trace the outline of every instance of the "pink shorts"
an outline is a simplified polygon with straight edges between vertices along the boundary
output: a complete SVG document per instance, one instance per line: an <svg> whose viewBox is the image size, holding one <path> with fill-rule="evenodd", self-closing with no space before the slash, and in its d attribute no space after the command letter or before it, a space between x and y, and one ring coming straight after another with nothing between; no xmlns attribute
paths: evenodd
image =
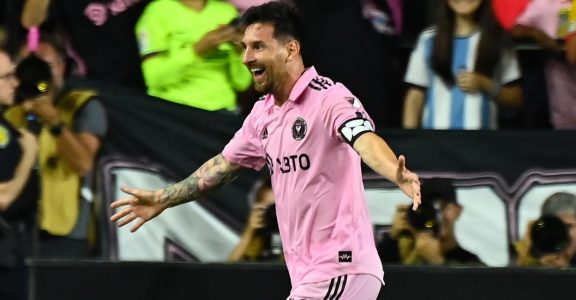
<svg viewBox="0 0 576 300"><path fill-rule="evenodd" d="M293 288L287 300L376 300L382 285L381 281L375 276L367 274L357 274L353 275L344 275L325 281L314 283L300 285Z"/></svg>

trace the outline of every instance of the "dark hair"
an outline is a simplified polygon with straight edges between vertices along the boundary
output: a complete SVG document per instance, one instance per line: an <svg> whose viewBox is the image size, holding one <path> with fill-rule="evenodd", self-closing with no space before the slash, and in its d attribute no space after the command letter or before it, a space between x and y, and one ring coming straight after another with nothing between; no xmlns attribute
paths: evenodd
<svg viewBox="0 0 576 300"><path fill-rule="evenodd" d="M288 39L294 39L298 41L302 44L303 32L301 19L296 8L291 4L280 1L272 1L259 6L254 6L245 11L241 17L240 22L243 28L256 23L265 23L273 25L274 29L274 36L276 39L285 41Z"/></svg>
<svg viewBox="0 0 576 300"><path fill-rule="evenodd" d="M477 54L474 69L474 71L490 78L493 76L502 55L504 49L511 49L511 40L496 20L493 14L491 0L483 0L479 7L475 13L474 18L479 27L481 35L477 50ZM452 85L456 82L452 72L453 46L453 42L455 26L455 15L449 5L447 0L443 0L444 3L440 5L436 28L432 53L432 69L444 80L446 84Z"/></svg>

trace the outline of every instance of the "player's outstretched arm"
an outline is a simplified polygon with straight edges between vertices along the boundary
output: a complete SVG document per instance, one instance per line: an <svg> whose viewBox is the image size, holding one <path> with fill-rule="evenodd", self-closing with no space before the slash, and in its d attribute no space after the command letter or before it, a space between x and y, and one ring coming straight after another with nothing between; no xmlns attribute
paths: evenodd
<svg viewBox="0 0 576 300"><path fill-rule="evenodd" d="M353 147L359 154L364 162L373 170L391 181L396 183L403 192L413 200L413 211L417 208L421 202L420 193L420 184L418 176L414 173L408 170L405 165L405 157L401 155L398 159L385 141L376 134L371 131L360 136L354 143Z"/></svg>
<svg viewBox="0 0 576 300"><path fill-rule="evenodd" d="M122 191L130 195L130 197L118 200L111 204L112 208L126 207L122 210L117 212L111 217L111 221L116 222L118 226L123 226L137 220L131 229L132 232L138 230L144 223L162 213L165 209L195 200L233 180L236 176L241 167L240 166L229 162L220 154L205 163L186 179L165 188L154 191L149 191L122 187Z"/></svg>

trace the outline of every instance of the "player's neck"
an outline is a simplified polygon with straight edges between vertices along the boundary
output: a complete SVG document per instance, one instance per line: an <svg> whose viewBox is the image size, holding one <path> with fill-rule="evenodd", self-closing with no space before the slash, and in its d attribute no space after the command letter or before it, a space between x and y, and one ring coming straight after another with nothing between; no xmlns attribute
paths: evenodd
<svg viewBox="0 0 576 300"><path fill-rule="evenodd" d="M304 73L305 69L303 64L295 64L287 68L286 74L285 78L283 82L279 84L278 88L272 93L274 97L276 105L281 106L288 100L291 93L294 87L301 76Z"/></svg>

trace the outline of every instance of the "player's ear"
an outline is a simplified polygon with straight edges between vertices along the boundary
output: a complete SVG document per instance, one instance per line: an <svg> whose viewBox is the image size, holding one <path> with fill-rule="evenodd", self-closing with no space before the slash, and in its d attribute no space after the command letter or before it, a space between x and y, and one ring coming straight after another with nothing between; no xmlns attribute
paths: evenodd
<svg viewBox="0 0 576 300"><path fill-rule="evenodd" d="M287 50L288 54L287 61L292 61L297 57L300 55L300 42L296 40L292 40L287 43Z"/></svg>

